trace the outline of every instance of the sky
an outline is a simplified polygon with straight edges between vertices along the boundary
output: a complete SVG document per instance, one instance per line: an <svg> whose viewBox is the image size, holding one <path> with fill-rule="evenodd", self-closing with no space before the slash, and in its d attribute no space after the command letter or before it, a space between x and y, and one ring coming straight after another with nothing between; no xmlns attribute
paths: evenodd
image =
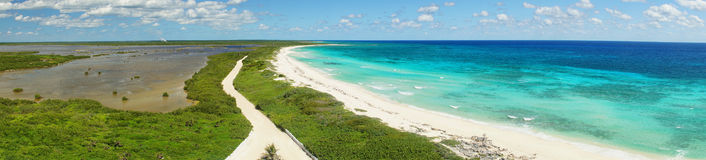
<svg viewBox="0 0 706 160"><path fill-rule="evenodd" d="M510 0L351 0L347 1L333 0L0 0L0 42L69 41L121 41L144 40L230 40L253 39L306 40L594 40L627 41L706 42L706 29L703 18L706 18L706 0Z"/></svg>

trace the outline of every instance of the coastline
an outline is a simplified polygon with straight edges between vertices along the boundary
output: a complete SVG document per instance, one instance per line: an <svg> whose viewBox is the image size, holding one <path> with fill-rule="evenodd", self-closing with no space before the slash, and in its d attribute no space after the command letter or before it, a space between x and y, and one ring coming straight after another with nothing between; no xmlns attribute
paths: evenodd
<svg viewBox="0 0 706 160"><path fill-rule="evenodd" d="M278 73L282 74L296 86L306 86L330 94L345 104L345 108L357 114L377 118L391 127L433 138L438 142L440 138L447 139L455 139L463 142L472 141L482 135L487 136L493 144L509 150L509 154L532 157L536 155L536 159L668 159L669 157L598 144L588 143L583 143L579 141L565 140L570 138L548 136L531 130L499 125L476 121L444 113L424 109L386 99L359 86L337 80L289 56L295 48L307 47L316 45L282 47L272 63ZM459 149L452 149L458 153Z"/></svg>

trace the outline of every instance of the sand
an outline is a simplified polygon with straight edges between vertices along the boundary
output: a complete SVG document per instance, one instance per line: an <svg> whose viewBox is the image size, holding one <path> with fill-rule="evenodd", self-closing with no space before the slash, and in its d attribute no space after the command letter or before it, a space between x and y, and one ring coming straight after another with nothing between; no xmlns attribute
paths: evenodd
<svg viewBox="0 0 706 160"><path fill-rule="evenodd" d="M565 137L550 136L532 130L481 122L423 109L386 99L357 85L336 80L319 70L313 68L289 56L289 54L295 53L293 49L306 46L283 47L272 62L277 72L286 76L286 80L297 86L305 86L330 94L345 104L345 108L357 114L377 118L391 127L410 132L430 137L441 137L434 140L439 141L443 138L452 138L467 141L474 138L470 137L486 135L494 145L504 148L514 155L522 155L530 157L536 156L536 159L659 159L668 159L664 156L656 155L600 144L592 144L592 142L581 142ZM464 150L452 149L458 154L463 155ZM364 112L356 111L356 108L365 110Z"/></svg>
<svg viewBox="0 0 706 160"><path fill-rule="evenodd" d="M296 143L283 132L276 128L276 126L263 114L257 110L254 105L238 92L234 88L233 82L243 65L242 62L247 56L240 60L239 60L234 68L222 82L223 88L225 92L235 98L237 106L241 110L243 114L250 122L253 127L249 135L234 151L230 156L225 159L230 160L252 160L259 159L265 151L267 145L274 144L278 151L277 153L281 158L289 160L299 160L310 159L302 149L298 147Z"/></svg>

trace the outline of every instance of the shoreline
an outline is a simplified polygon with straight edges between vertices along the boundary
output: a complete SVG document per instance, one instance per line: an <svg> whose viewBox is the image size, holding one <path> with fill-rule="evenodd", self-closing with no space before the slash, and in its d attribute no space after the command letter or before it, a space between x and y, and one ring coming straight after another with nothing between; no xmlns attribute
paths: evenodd
<svg viewBox="0 0 706 160"><path fill-rule="evenodd" d="M305 45L281 48L272 62L277 73L285 75L286 79L293 82L292 85L309 87L322 92L330 94L338 100L344 103L346 109L357 114L380 119L384 123L393 128L433 138L437 142L443 139L452 139L464 142L474 142L481 136L489 138L490 145L503 153L540 159L667 159L672 158L667 156L640 152L640 151L589 142L585 142L569 137L551 136L532 130L483 122L417 107L383 98L374 93L356 85L334 79L322 72L289 56L289 54L294 53L293 49L318 45ZM463 150L469 148L451 147L458 154L469 156Z"/></svg>

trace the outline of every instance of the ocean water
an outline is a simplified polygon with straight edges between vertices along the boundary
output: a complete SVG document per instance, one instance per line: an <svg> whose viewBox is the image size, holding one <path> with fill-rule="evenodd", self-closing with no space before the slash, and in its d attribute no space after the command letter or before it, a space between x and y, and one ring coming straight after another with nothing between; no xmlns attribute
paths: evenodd
<svg viewBox="0 0 706 160"><path fill-rule="evenodd" d="M478 120L530 129L544 133L582 139L592 142L671 156L681 156L691 158L706 158L706 44L692 43L615 42L564 41L338 41L344 46L323 46L300 48L294 57L329 74L336 79L359 85L393 100L423 108Z"/></svg>

